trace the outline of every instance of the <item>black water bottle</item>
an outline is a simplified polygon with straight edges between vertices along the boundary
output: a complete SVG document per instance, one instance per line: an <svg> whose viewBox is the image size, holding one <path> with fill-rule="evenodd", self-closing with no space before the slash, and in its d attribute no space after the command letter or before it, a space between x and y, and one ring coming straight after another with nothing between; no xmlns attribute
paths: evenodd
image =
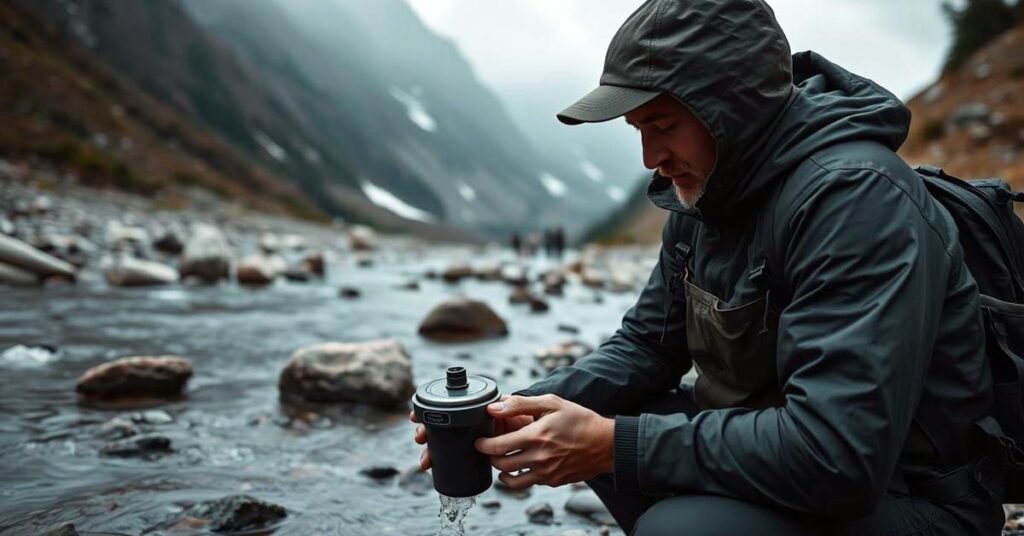
<svg viewBox="0 0 1024 536"><path fill-rule="evenodd" d="M452 497L468 497L477 495L488 489L492 482L492 470L487 456L475 450L474 441L481 437L491 437L494 432L494 420L486 411L487 405L498 400L500 395L495 381L479 376L468 376L464 367L448 367L445 377L421 385L413 397L413 405L416 417L426 427L427 446L432 463L433 485L440 494Z"/></svg>

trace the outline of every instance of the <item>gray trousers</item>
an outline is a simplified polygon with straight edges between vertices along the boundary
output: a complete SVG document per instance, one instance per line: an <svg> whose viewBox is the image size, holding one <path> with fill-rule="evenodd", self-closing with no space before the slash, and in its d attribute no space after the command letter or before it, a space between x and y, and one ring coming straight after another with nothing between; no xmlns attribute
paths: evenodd
<svg viewBox="0 0 1024 536"><path fill-rule="evenodd" d="M796 513L715 495L688 494L659 498L615 490L611 474L605 474L586 482L597 494L624 531L633 536L721 536L756 534L760 536L907 536L1000 535L1003 522L1000 485L993 482L981 482L976 493L952 505L935 503L921 497L891 492L883 497L877 509L866 517L841 521L809 519ZM640 413L670 414L677 413L696 414L698 410L688 389L681 389L670 393L643 409Z"/></svg>

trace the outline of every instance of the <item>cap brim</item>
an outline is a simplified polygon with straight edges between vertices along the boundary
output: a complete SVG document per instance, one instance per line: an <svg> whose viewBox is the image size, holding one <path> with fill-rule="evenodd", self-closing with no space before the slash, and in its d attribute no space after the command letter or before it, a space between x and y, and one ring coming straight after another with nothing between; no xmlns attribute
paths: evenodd
<svg viewBox="0 0 1024 536"><path fill-rule="evenodd" d="M601 85L558 114L557 118L563 123L570 125L607 121L623 115L653 99L661 93L657 91L649 91L619 86Z"/></svg>

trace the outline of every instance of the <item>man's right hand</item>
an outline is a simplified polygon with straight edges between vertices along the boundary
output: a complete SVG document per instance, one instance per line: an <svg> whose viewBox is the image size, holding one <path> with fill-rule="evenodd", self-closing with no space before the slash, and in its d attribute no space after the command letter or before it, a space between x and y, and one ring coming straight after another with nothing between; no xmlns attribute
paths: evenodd
<svg viewBox="0 0 1024 536"><path fill-rule="evenodd" d="M532 423L535 419L530 415L520 415L504 419L495 418L495 437L516 431ZM414 439L417 444L424 445L427 443L427 438L425 428L423 424L417 424L414 435ZM431 467L431 462L428 450L424 449L420 457L419 463L420 469L425 471ZM414 411L411 411L409 415L410 422L418 423ZM503 395L498 401L503 401L507 399L509 395Z"/></svg>

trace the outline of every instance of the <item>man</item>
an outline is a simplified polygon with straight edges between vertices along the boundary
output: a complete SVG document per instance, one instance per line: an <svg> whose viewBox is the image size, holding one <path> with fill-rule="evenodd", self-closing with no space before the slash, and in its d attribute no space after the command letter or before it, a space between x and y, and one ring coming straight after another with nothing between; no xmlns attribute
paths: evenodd
<svg viewBox="0 0 1024 536"><path fill-rule="evenodd" d="M1001 488L983 452L970 443L970 425L992 412L992 378L985 356L976 284L965 268L954 222L928 195L920 179L895 153L908 133L909 111L890 93L811 52L792 55L770 8L760 0L650 0L629 17L610 44L600 86L558 115L568 125L622 117L640 132L645 167L656 170L648 191L653 202L669 211L659 261L636 305L626 314L617 333L592 354L488 409L498 419L497 436L477 441L510 488L588 480L625 531L640 535L998 534L1002 525ZM960 445L937 445L921 423L923 404L945 415ZM957 487L934 477L945 473L970 476ZM680 379L693 365L699 374L695 386L680 386Z"/></svg>

